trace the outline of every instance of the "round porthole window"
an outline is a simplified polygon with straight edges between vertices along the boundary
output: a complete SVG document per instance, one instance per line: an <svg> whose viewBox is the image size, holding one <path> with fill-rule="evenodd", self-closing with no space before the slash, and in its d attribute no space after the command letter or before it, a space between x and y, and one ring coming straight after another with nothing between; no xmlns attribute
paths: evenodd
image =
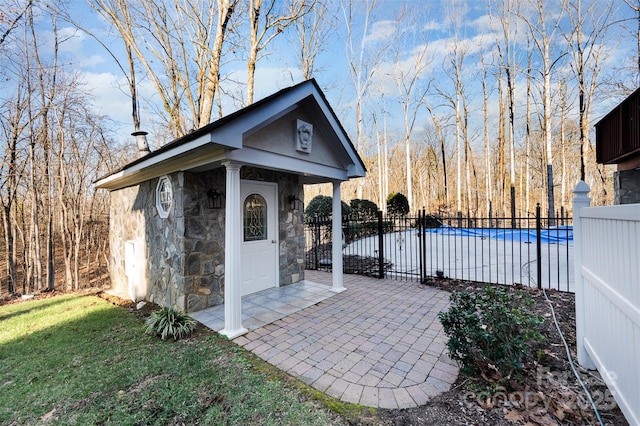
<svg viewBox="0 0 640 426"><path fill-rule="evenodd" d="M172 206L173 198L171 180L166 176L164 176L159 179L156 190L156 205L158 213L161 218L167 218L170 210Z"/></svg>

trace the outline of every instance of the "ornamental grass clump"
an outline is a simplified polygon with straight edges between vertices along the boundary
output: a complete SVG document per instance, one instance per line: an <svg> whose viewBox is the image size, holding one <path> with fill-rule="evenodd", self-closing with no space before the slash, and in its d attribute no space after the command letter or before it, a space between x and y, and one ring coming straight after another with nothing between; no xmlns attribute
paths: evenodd
<svg viewBox="0 0 640 426"><path fill-rule="evenodd" d="M510 291L506 289L487 285L481 292L457 292L450 296L451 305L447 312L440 312L438 316L448 337L448 348L450 357L460 363L463 375L479 375L488 381L506 382L520 379L530 342L543 339L542 334L536 329L543 321L543 316L530 314L526 307L533 305L533 298L520 290Z"/></svg>
<svg viewBox="0 0 640 426"><path fill-rule="evenodd" d="M187 337L193 333L197 325L196 321L191 318L182 312L170 307L164 307L159 310L152 313L146 321L146 333L160 336L162 340L169 338L177 340Z"/></svg>

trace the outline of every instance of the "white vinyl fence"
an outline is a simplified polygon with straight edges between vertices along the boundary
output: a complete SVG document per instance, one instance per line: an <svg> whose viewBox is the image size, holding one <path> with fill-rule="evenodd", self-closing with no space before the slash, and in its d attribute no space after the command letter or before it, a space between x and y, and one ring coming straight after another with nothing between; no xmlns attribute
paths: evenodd
<svg viewBox="0 0 640 426"><path fill-rule="evenodd" d="M583 367L598 369L630 424L640 425L640 204L635 204L599 207L589 207L588 186L583 182L579 182L574 192L574 252L576 308L576 329L578 361Z"/></svg>

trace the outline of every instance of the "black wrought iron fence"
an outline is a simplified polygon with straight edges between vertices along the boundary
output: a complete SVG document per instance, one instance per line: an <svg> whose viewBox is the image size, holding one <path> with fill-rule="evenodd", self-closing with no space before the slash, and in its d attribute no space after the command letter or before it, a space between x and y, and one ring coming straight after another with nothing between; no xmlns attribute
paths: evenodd
<svg viewBox="0 0 640 426"><path fill-rule="evenodd" d="M564 291L573 291L572 249L573 245L572 222L570 218L553 218L541 217L539 208L535 217L505 218L495 218L437 217L422 211L416 216L382 216L363 218L343 217L340 243L342 248L344 272L380 277L388 277L404 280L417 280L421 282L446 277L455 279L502 284L518 284L548 288ZM315 217L305 224L306 240L306 269L331 269L332 245L331 219Z"/></svg>

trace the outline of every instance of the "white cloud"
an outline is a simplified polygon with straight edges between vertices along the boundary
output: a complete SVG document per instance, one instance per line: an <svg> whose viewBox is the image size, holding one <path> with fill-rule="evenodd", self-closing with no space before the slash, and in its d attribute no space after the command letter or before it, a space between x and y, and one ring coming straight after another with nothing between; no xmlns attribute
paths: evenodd
<svg viewBox="0 0 640 426"><path fill-rule="evenodd" d="M98 73L84 72L84 78L85 84L94 96L94 104L98 113L124 125L131 122L131 102L129 97L123 92L123 88L126 88L126 80L108 72Z"/></svg>
<svg viewBox="0 0 640 426"><path fill-rule="evenodd" d="M431 20L422 26L423 30L428 31L442 31L446 30L446 27L443 22L438 22L434 20Z"/></svg>
<svg viewBox="0 0 640 426"><path fill-rule="evenodd" d="M81 51L87 38L85 33L75 28L71 27L64 27L58 29L58 36L60 52L71 53L77 53Z"/></svg>
<svg viewBox="0 0 640 426"><path fill-rule="evenodd" d="M490 15L485 14L478 17L474 19L466 25L472 28L478 32L482 32L491 31L494 26L493 20Z"/></svg>
<svg viewBox="0 0 640 426"><path fill-rule="evenodd" d="M373 43L379 41L387 40L396 32L397 26L397 22L392 20L381 20L373 23L369 32L365 38L365 43Z"/></svg>

